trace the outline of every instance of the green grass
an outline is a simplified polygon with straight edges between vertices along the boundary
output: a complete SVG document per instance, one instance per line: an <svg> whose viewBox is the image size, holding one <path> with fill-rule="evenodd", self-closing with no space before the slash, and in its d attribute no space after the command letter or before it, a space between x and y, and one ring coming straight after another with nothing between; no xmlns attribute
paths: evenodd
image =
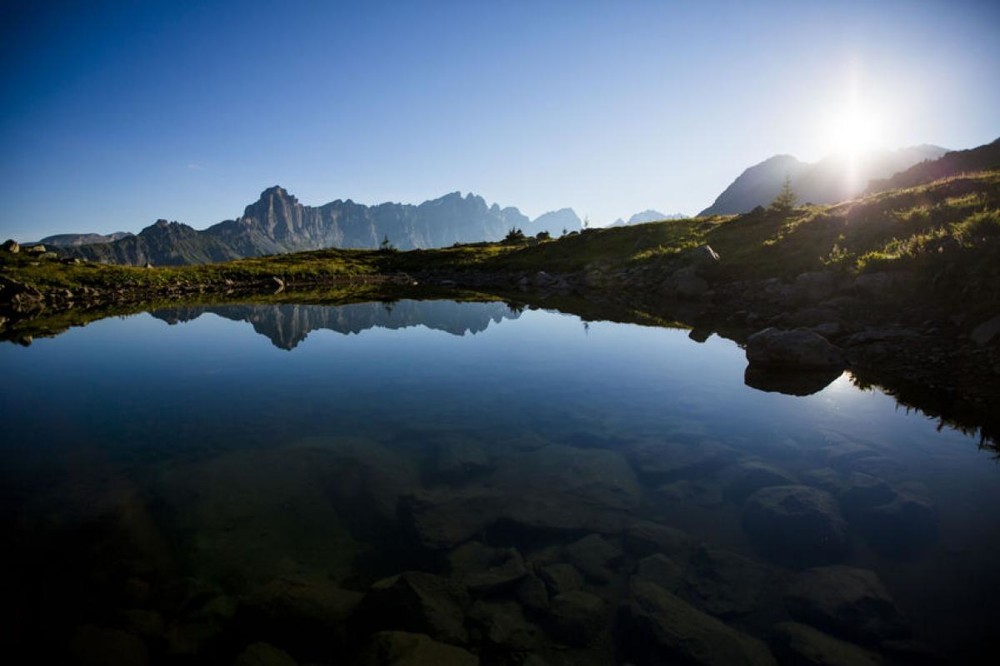
<svg viewBox="0 0 1000 666"><path fill-rule="evenodd" d="M830 269L851 272L882 270L911 270L938 285L966 289L970 284L996 290L1000 260L1000 171L950 178L923 186L886 192L831 206L807 206L784 212L764 210L743 215L666 221L609 229L593 229L557 239L459 245L455 247L407 252L333 249L236 260L222 263L175 267L140 268L89 263L68 265L55 261L39 261L23 254L0 256L0 274L41 289L93 287L100 289L182 291L252 285L269 286L277 276L293 287L368 280L383 275L461 275L468 272L491 274L547 272L561 274L648 267L670 271L680 264L684 251L708 243L721 255L720 271L726 279L790 278L805 271Z"/></svg>

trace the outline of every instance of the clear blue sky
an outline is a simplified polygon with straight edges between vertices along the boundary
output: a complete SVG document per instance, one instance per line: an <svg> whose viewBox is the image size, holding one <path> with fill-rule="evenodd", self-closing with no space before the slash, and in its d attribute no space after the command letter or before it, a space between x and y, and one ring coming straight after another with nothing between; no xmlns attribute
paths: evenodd
<svg viewBox="0 0 1000 666"><path fill-rule="evenodd" d="M139 230L161 216L200 228L237 215L269 185L281 184L307 205L348 197L363 203L418 202L460 189L532 215L569 205L599 225L646 208L693 213L704 207L746 167L779 152L813 161L835 149L835 126L853 86L865 110L877 119L876 142L888 148L929 142L952 148L970 148L1000 137L1000 2L667 2L617 1L377 2L58 2L2 2L0 33L0 236L31 240L56 232Z"/></svg>

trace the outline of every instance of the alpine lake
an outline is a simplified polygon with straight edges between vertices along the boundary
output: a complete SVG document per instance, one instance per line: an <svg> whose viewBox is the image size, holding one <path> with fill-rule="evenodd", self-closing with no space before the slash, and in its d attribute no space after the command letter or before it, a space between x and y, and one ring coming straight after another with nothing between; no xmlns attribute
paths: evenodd
<svg viewBox="0 0 1000 666"><path fill-rule="evenodd" d="M96 321L26 346L0 345L0 481L5 565L2 631L6 663L159 664L762 664L995 663L1000 610L1000 466L976 434L952 429L876 390L860 388L847 371L811 395L791 395L747 386L745 352L731 340L675 328L626 324L492 301L402 299L344 305L258 304L177 307Z"/></svg>

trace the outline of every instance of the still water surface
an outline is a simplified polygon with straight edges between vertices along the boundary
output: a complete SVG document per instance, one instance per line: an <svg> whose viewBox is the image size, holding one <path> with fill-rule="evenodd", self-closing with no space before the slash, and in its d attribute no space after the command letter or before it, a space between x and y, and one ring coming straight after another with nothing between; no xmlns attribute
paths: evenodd
<svg viewBox="0 0 1000 666"><path fill-rule="evenodd" d="M700 344L680 330L590 321L555 312L510 309L506 304L408 300L340 306L284 305L189 308L104 320L25 347L0 346L0 463L7 572L12 575L4 642L12 650L87 664L115 654L120 663L228 663L250 643L267 640L303 663L347 663L367 657L390 664L369 638L380 630L412 630L475 653L486 663L655 663L684 651L649 638L662 617L636 606L635 580L650 581L679 601L708 643L719 619L785 663L797 663L790 636L806 625L892 661L975 660L995 644L1000 554L1000 468L972 439L900 407L888 396L855 388L848 374L807 398L763 392L744 386L745 357L739 346L715 336ZM851 602L877 616L846 620L830 609L829 591L805 589L801 571L833 564L854 569L820 569L838 589L873 573L880 581ZM400 611L400 591L370 593L371 585L403 571L424 571L416 610ZM805 502L805 513L789 517L780 506Z"/></svg>

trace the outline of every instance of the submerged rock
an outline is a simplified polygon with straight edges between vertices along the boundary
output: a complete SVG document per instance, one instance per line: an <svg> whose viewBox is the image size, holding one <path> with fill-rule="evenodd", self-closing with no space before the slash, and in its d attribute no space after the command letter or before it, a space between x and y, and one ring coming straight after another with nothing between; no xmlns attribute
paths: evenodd
<svg viewBox="0 0 1000 666"><path fill-rule="evenodd" d="M515 548L491 548L479 542L470 542L454 550L449 556L453 579L470 590L473 594L488 594L512 587L528 573L521 555Z"/></svg>
<svg viewBox="0 0 1000 666"><path fill-rule="evenodd" d="M372 585L358 612L364 623L378 628L395 629L425 633L436 639L451 643L464 644L468 638L464 624L465 610L469 605L468 595L462 587L442 577L423 572L411 571L379 581Z"/></svg>
<svg viewBox="0 0 1000 666"><path fill-rule="evenodd" d="M539 627L526 620L520 605L513 601L488 602L480 600L473 605L469 612L472 639L482 641L510 650L520 651L532 649L540 645L543 639L543 632Z"/></svg>
<svg viewBox="0 0 1000 666"><path fill-rule="evenodd" d="M883 640L906 637L908 632L899 610L875 573L867 570L840 565L808 569L797 575L787 589L784 598L786 608L794 618L823 629L841 637L866 643L877 643Z"/></svg>
<svg viewBox="0 0 1000 666"><path fill-rule="evenodd" d="M621 564L623 557L622 551L616 546L598 534L592 534L566 546L566 552L569 562L573 565L588 579L597 583L608 583L614 578L614 572Z"/></svg>
<svg viewBox="0 0 1000 666"><path fill-rule="evenodd" d="M545 585L549 593L553 596L580 589L583 585L583 578L577 568L568 563L553 563L541 567L539 571L539 578Z"/></svg>
<svg viewBox="0 0 1000 666"><path fill-rule="evenodd" d="M250 645L239 655L233 663L233 666L297 666L297 662L292 657L282 650L267 643L259 642Z"/></svg>
<svg viewBox="0 0 1000 666"><path fill-rule="evenodd" d="M579 590L575 590L552 597L549 612L549 624L553 636L566 644L574 646L582 646L591 642L594 637L607 623L607 607L603 599L592 594Z"/></svg>
<svg viewBox="0 0 1000 666"><path fill-rule="evenodd" d="M765 463L753 461L748 461L736 464L724 474L724 498L740 504L751 495L762 488L775 486L794 485L795 481L787 474L781 470Z"/></svg>
<svg viewBox="0 0 1000 666"><path fill-rule="evenodd" d="M751 365L775 367L820 369L827 368L842 369L846 364L841 350L829 343L826 339L807 329L783 330L768 328L751 335L747 340L746 349L747 360Z"/></svg>
<svg viewBox="0 0 1000 666"><path fill-rule="evenodd" d="M480 663L478 657L463 649L436 641L424 634L399 631L382 631L372 636L361 659L362 666L440 666L444 664L455 666L476 666Z"/></svg>
<svg viewBox="0 0 1000 666"><path fill-rule="evenodd" d="M715 665L743 664L748 665L776 665L775 659L763 642L740 632L698 610L678 597L652 583L634 579L630 586L629 596L619 608L619 641L625 655L631 662L641 666L677 663Z"/></svg>
<svg viewBox="0 0 1000 666"><path fill-rule="evenodd" d="M889 502L876 506L871 506L861 510L853 520L872 548L882 556L897 559L906 558L934 543L938 539L937 517L935 509L929 501L905 493L897 495Z"/></svg>
<svg viewBox="0 0 1000 666"><path fill-rule="evenodd" d="M795 664L801 666L879 666L885 663L879 656L859 646L839 640L812 627L794 622L783 622L774 627L770 645L782 664Z"/></svg>
<svg viewBox="0 0 1000 666"><path fill-rule="evenodd" d="M834 562L845 556L848 548L847 527L834 497L825 491L806 486L792 485L763 488L749 497L744 505L743 522L744 529L756 548L776 561L796 566Z"/></svg>

